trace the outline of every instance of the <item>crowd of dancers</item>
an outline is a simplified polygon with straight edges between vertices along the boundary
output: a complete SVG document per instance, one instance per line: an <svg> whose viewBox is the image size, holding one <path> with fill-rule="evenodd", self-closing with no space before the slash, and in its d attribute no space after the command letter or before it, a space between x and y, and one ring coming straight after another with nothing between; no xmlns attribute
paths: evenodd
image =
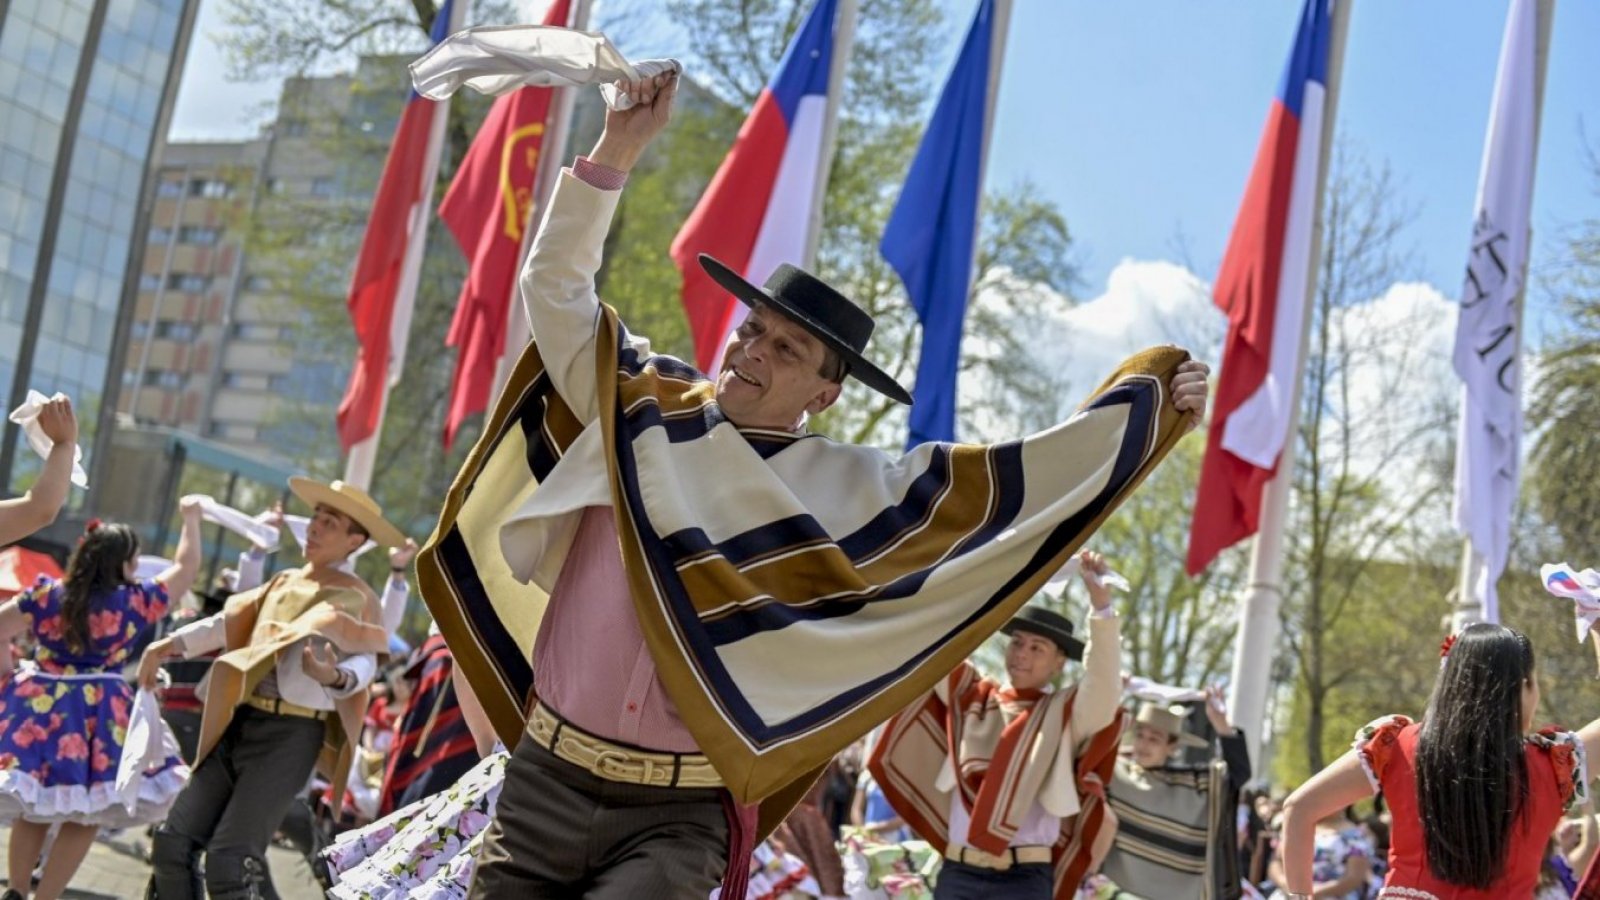
<svg viewBox="0 0 1600 900"><path fill-rule="evenodd" d="M122 523L90 521L61 579L45 579L0 605L0 666L0 817L10 822L7 899L60 897L101 829L151 828L150 898L277 897L265 852L274 839L300 846L333 898L1021 898L1477 898L1594 896L1584 877L1597 847L1585 763L1600 730L1533 731L1540 688L1534 647L1512 628L1475 624L1451 639L1426 710L1373 721L1346 754L1281 801L1251 793L1252 760L1219 692L1155 685L1124 672L1120 618L1139 607L1105 558L1081 549L1100 522L1205 412L1209 369L1171 347L1136 356L1067 424L1013 443L974 447L924 446L901 457L810 435L805 421L836 403L848 378L903 403L911 396L867 356L872 318L835 288L790 265L759 286L707 255L703 273L750 307L715 374L654 354L594 294L608 228L630 170L669 120L678 79L670 72L621 84L598 145L562 174L519 284L536 343L529 346L421 552L361 488L295 477L287 486L302 508L301 563L268 574L260 548L218 583L196 589L202 516L221 514L210 497L182 498L182 527L170 565L141 573L139 535ZM0 504L0 541L16 541L54 518L67 496L77 430L69 402L55 399L37 419L52 448L30 493ZM1028 600L1068 563L1090 607L1082 623ZM414 577L438 625L414 653L393 652ZM380 592L353 573L354 556L386 547L391 571ZM996 630L1006 635L1003 673L987 673L967 658ZM1358 824L1346 811L1376 796L1378 811ZM267 517L277 531L296 531L281 509ZM506 623L533 634L530 654Z"/></svg>

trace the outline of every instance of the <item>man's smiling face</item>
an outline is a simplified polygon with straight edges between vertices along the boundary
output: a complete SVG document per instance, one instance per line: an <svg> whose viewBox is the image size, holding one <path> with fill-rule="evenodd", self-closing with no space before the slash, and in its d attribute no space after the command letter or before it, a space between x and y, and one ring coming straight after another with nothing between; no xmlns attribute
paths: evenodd
<svg viewBox="0 0 1600 900"><path fill-rule="evenodd" d="M755 306L729 343L717 384L716 399L729 420L742 427L788 430L798 427L803 415L815 415L835 403L843 386L822 373L839 367L837 359L824 344L797 323L769 307Z"/></svg>

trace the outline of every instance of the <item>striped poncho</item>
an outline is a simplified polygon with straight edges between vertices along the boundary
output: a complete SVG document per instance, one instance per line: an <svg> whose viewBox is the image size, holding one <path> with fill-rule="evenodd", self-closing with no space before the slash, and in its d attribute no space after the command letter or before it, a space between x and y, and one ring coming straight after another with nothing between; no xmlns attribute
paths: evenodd
<svg viewBox="0 0 1600 900"><path fill-rule="evenodd" d="M438 526L418 559L419 578L425 600L503 740L515 744L534 688L530 654L547 595L537 575L508 565L506 551L530 540L514 521L553 472L572 448L604 454L625 567L638 617L665 690L736 801L762 804L762 832L775 826L834 754L931 688L1017 611L1135 488L1185 431L1166 388L1186 353L1170 346L1130 358L1068 422L1021 440L990 445L925 444L902 457L813 435L741 430L725 419L714 399L715 383L680 360L654 355L605 307L594 324L598 420L586 428L553 387L536 344L525 350L445 502ZM564 558L566 543L545 537L548 557ZM604 648L594 648L595 665L604 665Z"/></svg>

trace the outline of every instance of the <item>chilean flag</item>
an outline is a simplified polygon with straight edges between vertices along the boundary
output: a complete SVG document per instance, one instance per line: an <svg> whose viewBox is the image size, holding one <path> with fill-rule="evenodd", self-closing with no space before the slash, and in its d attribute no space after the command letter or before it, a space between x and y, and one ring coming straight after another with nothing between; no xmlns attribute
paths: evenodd
<svg viewBox="0 0 1600 900"><path fill-rule="evenodd" d="M702 372L716 373L730 333L739 325L746 307L709 278L696 259L699 253L708 253L759 285L782 263L802 261L823 149L837 0L819 0L801 25L766 88L759 95L732 148L671 245L671 254L683 276L683 301L695 347L696 364Z"/></svg>
<svg viewBox="0 0 1600 900"><path fill-rule="evenodd" d="M391 333L402 266L410 241L423 239L425 218L417 214L418 205L427 201L435 172L424 172L434 115L443 115L440 105L423 98L412 90L401 116L382 172L346 302L359 346L347 389L336 414L339 439L346 452L376 432L390 368L393 341ZM453 0L445 0L436 11L430 35L433 46L448 36Z"/></svg>
<svg viewBox="0 0 1600 900"><path fill-rule="evenodd" d="M1262 493L1276 472L1282 450L1287 443L1309 279L1314 263L1310 256L1323 133L1332 0L1305 0L1293 48L1275 97L1232 235L1214 286L1214 303L1228 315L1229 323L1192 525L1186 568L1191 575L1201 572L1222 550L1257 532Z"/></svg>

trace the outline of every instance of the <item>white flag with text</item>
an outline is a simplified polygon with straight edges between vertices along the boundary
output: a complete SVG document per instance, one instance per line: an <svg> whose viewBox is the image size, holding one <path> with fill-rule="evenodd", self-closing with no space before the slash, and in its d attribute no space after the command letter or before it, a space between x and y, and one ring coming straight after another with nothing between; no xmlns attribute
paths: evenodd
<svg viewBox="0 0 1600 900"><path fill-rule="evenodd" d="M1456 467L1455 522L1482 558L1472 590L1480 602L1485 621L1499 621L1495 583L1506 565L1511 514L1518 487L1522 432L1520 302L1527 262L1536 142L1536 0L1512 0L1506 24L1482 164L1470 253L1462 292L1453 361L1463 386Z"/></svg>

